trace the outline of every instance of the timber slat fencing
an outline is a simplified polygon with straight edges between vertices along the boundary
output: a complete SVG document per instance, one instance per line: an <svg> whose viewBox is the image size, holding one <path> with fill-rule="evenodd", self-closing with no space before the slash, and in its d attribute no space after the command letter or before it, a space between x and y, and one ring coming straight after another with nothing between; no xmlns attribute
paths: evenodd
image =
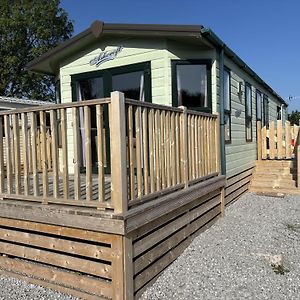
<svg viewBox="0 0 300 300"><path fill-rule="evenodd" d="M73 205L108 208L112 208L110 202L106 200L110 197L106 190L107 186L104 175L104 151L98 147L97 168L97 173L92 177L92 166L91 157L92 153L91 136L91 110L95 110L97 125L95 137L99 145L104 145L103 141L105 132L103 125L103 109L109 105L110 99L81 102L55 105L8 111L0 113L0 123L4 124L4 132L0 125L0 197L34 201L46 203L63 203Z"/></svg>
<svg viewBox="0 0 300 300"><path fill-rule="evenodd" d="M296 146L299 145L299 126L295 125L291 126L289 121L286 121L284 125L281 120L275 121L277 122L271 121L267 129L267 126L261 127L261 123L259 120L257 123L257 139L258 155L258 159L268 159L272 160L277 159L291 159L295 157Z"/></svg>
<svg viewBox="0 0 300 300"><path fill-rule="evenodd" d="M91 100L2 112L0 114L0 121L4 126L4 130L0 125L0 197L34 201L92 207L112 210L116 213L123 213L131 207L173 191L187 187L200 181L219 174L219 119L217 115L188 110L184 107L177 108L126 99L122 93L112 92L111 98Z"/></svg>
<svg viewBox="0 0 300 300"><path fill-rule="evenodd" d="M129 206L137 204L141 200L157 196L165 192L186 186L196 182L205 177L218 174L219 170L219 148L218 116L194 111L190 111L183 107L177 108L157 105L129 100L125 100L126 110L126 150L128 174L128 192Z"/></svg>

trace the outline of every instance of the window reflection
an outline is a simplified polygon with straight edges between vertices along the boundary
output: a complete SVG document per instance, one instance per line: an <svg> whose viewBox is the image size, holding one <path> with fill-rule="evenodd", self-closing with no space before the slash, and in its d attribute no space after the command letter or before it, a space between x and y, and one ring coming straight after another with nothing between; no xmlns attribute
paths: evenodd
<svg viewBox="0 0 300 300"><path fill-rule="evenodd" d="M103 84L103 78L99 77L100 78L96 78L85 80L81 80L79 84L80 84L79 95L79 100L87 100L103 98L104 97Z"/></svg>
<svg viewBox="0 0 300 300"><path fill-rule="evenodd" d="M177 84L178 102L178 106L195 107L208 107L207 82L207 66L202 64L197 64L181 65L180 63L177 67Z"/></svg>
<svg viewBox="0 0 300 300"><path fill-rule="evenodd" d="M120 74L112 76L112 90L115 91L119 91L124 93L126 98L128 98L136 100L144 101L144 71L136 71L138 72L133 72L122 74Z"/></svg>

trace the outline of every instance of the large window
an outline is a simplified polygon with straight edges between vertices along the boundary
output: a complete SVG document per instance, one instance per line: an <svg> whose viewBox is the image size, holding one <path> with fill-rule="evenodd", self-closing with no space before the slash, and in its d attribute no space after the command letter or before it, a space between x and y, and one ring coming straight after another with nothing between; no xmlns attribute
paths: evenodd
<svg viewBox="0 0 300 300"><path fill-rule="evenodd" d="M231 76L230 71L228 68L224 68L224 127L225 135L224 133L225 138L225 142L229 143L231 140Z"/></svg>
<svg viewBox="0 0 300 300"><path fill-rule="evenodd" d="M256 90L256 119L257 121L261 121L262 119L262 96L260 91L258 90Z"/></svg>
<svg viewBox="0 0 300 300"><path fill-rule="evenodd" d="M246 132L246 141L252 141L252 96L251 85L248 83L246 83L245 88L245 114Z"/></svg>
<svg viewBox="0 0 300 300"><path fill-rule="evenodd" d="M173 106L185 106L191 109L207 111L211 111L211 63L207 61L198 61L193 60L189 61L173 61Z"/></svg>
<svg viewBox="0 0 300 300"><path fill-rule="evenodd" d="M134 99L137 100L144 101L144 72L142 71L137 71L133 72L127 73L113 75L112 78L112 90L115 91L122 91L125 95L126 98Z"/></svg>

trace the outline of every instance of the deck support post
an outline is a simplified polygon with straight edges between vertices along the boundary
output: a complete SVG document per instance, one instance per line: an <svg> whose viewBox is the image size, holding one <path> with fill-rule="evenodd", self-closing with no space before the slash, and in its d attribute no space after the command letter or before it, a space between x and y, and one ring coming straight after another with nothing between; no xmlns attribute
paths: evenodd
<svg viewBox="0 0 300 300"><path fill-rule="evenodd" d="M261 121L257 121L257 160L262 160L262 142L261 125Z"/></svg>
<svg viewBox="0 0 300 300"><path fill-rule="evenodd" d="M127 177L126 154L126 136L125 103L124 94L119 92L112 92L111 95L110 111L109 116L110 137L111 163L111 196L112 202L114 206L115 213L123 213L128 210L127 191Z"/></svg>

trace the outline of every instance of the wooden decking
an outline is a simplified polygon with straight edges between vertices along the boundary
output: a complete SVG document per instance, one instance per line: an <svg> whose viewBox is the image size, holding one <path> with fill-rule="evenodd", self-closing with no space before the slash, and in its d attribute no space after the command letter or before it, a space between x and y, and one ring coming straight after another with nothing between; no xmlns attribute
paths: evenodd
<svg viewBox="0 0 300 300"><path fill-rule="evenodd" d="M0 125L0 269L63 288L86 299L136 299L186 247L194 236L212 224L216 219L224 214L224 195L225 177L220 175L219 120L217 115L188 110L184 107L177 108L125 99L123 93L113 92L111 98L77 102L0 113L0 124L4 123L4 130Z"/></svg>

